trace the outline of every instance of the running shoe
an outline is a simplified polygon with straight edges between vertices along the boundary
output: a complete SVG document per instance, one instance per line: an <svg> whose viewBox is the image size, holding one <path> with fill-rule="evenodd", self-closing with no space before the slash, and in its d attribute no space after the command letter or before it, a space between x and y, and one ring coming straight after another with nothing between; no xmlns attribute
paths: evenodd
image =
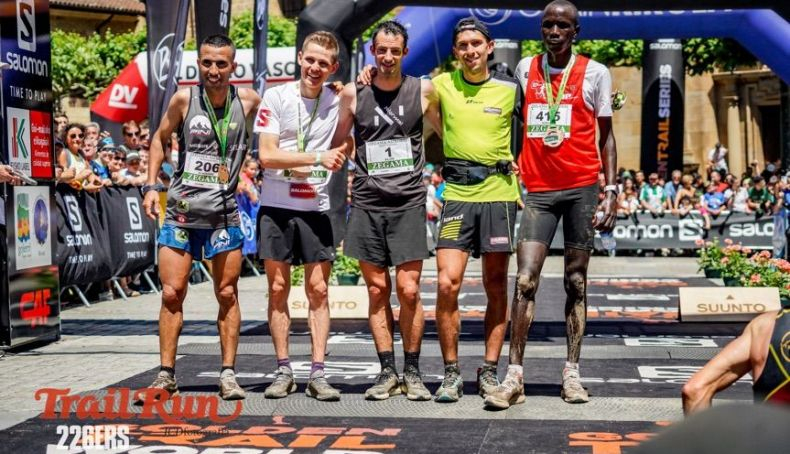
<svg viewBox="0 0 790 454"><path fill-rule="evenodd" d="M589 395L581 383L579 371L576 369L565 368L563 371L563 380L561 396L566 403L584 403L589 402Z"/></svg>
<svg viewBox="0 0 790 454"><path fill-rule="evenodd" d="M365 398L368 400L384 400L392 396L400 394L401 390L397 373L389 367L385 367L378 375L374 385L369 388L365 391Z"/></svg>
<svg viewBox="0 0 790 454"><path fill-rule="evenodd" d="M237 382L235 373L229 373L220 377L220 386L219 395L222 399L227 401L232 400L241 400L246 398L246 394L242 387Z"/></svg>
<svg viewBox="0 0 790 454"><path fill-rule="evenodd" d="M147 388L162 389L168 392L169 394L168 398L176 396L179 394L176 378L165 371L160 371L155 379L149 387ZM137 406L142 406L144 403L144 395L141 395L140 398L136 399L134 403Z"/></svg>
<svg viewBox="0 0 790 454"><path fill-rule="evenodd" d="M330 385L326 379L323 370L318 370L312 374L308 382L307 387L305 392L308 397L312 397L320 401L340 401L340 391Z"/></svg>
<svg viewBox="0 0 790 454"><path fill-rule="evenodd" d="M445 376L442 383L435 393L435 401L444 403L453 402L457 402L463 395L463 381L460 375L460 371L456 369L445 370Z"/></svg>
<svg viewBox="0 0 790 454"><path fill-rule="evenodd" d="M484 398L495 390L500 385L495 368L490 368L486 367L477 369L477 379L479 395Z"/></svg>
<svg viewBox="0 0 790 454"><path fill-rule="evenodd" d="M406 395L407 399L414 401L427 401L431 399L431 392L424 386L421 375L418 369L411 367L407 367L404 371L402 384L401 385L401 391Z"/></svg>
<svg viewBox="0 0 790 454"><path fill-rule="evenodd" d="M523 382L523 378L515 374L508 373L504 381L491 392L485 396L485 405L491 407L501 409L506 409L513 405L523 403L525 400Z"/></svg>
<svg viewBox="0 0 790 454"><path fill-rule="evenodd" d="M265 389L264 394L265 397L274 399L287 397L287 395L296 391L297 386L294 380L292 369L286 366L280 366L275 373L274 381Z"/></svg>

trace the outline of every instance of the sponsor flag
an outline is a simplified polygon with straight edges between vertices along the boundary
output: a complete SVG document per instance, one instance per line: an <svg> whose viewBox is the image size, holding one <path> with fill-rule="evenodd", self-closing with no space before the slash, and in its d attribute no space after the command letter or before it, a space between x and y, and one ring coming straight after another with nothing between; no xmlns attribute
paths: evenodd
<svg viewBox="0 0 790 454"><path fill-rule="evenodd" d="M257 253L257 243L256 239L257 225L257 217L259 208L259 204L251 201L245 193L241 192L236 194L236 198L241 220L241 227L244 238L244 242L242 250L243 254L248 255Z"/></svg>
<svg viewBox="0 0 790 454"><path fill-rule="evenodd" d="M657 172L661 178L668 178L673 170L683 170L684 101L685 79L682 45L680 39L662 39L655 41L644 41L643 60L643 94L641 142L641 168L646 172Z"/></svg>
<svg viewBox="0 0 790 454"><path fill-rule="evenodd" d="M147 0L146 5L146 22L148 30L147 42L148 76L148 115L152 131L156 130L177 85L176 76L179 72L189 9L189 0Z"/></svg>
<svg viewBox="0 0 790 454"><path fill-rule="evenodd" d="M231 0L195 0L196 43L200 44L206 37L217 34L223 34L227 36L230 24Z"/></svg>

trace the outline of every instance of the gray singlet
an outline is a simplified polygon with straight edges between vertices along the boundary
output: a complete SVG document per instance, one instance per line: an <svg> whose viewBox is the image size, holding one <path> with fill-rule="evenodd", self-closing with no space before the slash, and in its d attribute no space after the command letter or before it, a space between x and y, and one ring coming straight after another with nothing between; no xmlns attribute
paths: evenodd
<svg viewBox="0 0 790 454"><path fill-rule="evenodd" d="M246 156L248 135L246 120L242 103L234 87L231 86L231 115L228 131L226 161L230 174L229 180L225 186L219 182L217 169L220 164L220 145L203 101L203 88L199 85L191 87L189 109L179 132L180 154L172 183L168 191L165 224L192 228L207 228L214 229L229 226L238 226L240 221L235 194L241 167ZM220 123L224 112L224 107L215 111Z"/></svg>

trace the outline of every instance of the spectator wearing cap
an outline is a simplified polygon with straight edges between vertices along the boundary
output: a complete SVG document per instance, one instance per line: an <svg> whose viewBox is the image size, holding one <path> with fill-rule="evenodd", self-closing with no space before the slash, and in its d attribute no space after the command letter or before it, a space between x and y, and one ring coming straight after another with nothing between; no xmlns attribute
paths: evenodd
<svg viewBox="0 0 790 454"><path fill-rule="evenodd" d="M108 137L99 140L98 151L98 157L90 162L94 173L102 179L104 185L108 186L112 184L111 173L109 166L114 154L115 148L112 138Z"/></svg>
<svg viewBox="0 0 790 454"><path fill-rule="evenodd" d="M126 168L123 172L123 176L129 181L129 184L136 186L141 186L145 184L146 178L145 174L141 170L141 159L139 153L132 151L126 155Z"/></svg>
<svg viewBox="0 0 790 454"><path fill-rule="evenodd" d="M666 197L664 194L663 189L658 183L658 174L654 172L649 175L648 184L642 186L640 193L640 198L642 209L648 211L654 216L661 216L668 207ZM636 173L639 175L640 171Z"/></svg>

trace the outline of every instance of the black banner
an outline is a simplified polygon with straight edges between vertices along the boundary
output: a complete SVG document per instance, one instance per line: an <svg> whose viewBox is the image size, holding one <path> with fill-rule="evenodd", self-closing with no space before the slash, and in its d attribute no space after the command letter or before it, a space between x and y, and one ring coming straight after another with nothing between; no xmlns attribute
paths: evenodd
<svg viewBox="0 0 790 454"><path fill-rule="evenodd" d="M109 244L109 236L104 226L107 221L102 219L104 213L100 212L95 196L88 194L84 191L77 191L64 184L56 187L56 204L58 213L57 231L58 263L60 271L60 281L62 286L73 285L80 285L107 280L113 276L110 252L107 248Z"/></svg>
<svg viewBox="0 0 790 454"><path fill-rule="evenodd" d="M644 40L643 63L643 93L641 143L641 168L646 172L657 172L662 178L668 178L672 170L683 170L684 107L685 75L681 40L669 39L662 39L657 41Z"/></svg>
<svg viewBox="0 0 790 454"><path fill-rule="evenodd" d="M217 34L227 35L230 24L231 0L195 0L196 42L198 46L206 37Z"/></svg>
<svg viewBox="0 0 790 454"><path fill-rule="evenodd" d="M138 188L131 186L117 186L103 189L99 194L98 201L101 212L106 213L105 219L108 236L108 244L113 277L122 277L138 273L146 269L154 263L156 227L154 221L145 216L142 207L142 197Z"/></svg>
<svg viewBox="0 0 790 454"><path fill-rule="evenodd" d="M179 73L178 68L181 62L189 8L189 0L147 0L146 5L148 77L148 109L151 131L156 131L170 99L177 87L176 77Z"/></svg>
<svg viewBox="0 0 790 454"><path fill-rule="evenodd" d="M734 213L730 212L711 219L711 230L705 235L703 217L696 212L682 218L668 214L662 217L654 217L648 213L642 213L626 218L618 218L613 234L617 244L616 250L653 249L695 249L699 247L694 243L700 239L730 239L752 249L771 249L774 230L773 216L763 216L758 218L753 214ZM551 245L551 249L563 249L563 244L561 222ZM599 250L604 249L596 232L595 248Z"/></svg>
<svg viewBox="0 0 790 454"><path fill-rule="evenodd" d="M54 160L52 142L52 106L49 4L48 0L17 0L3 2L0 11L0 54L9 67L2 71L2 103L0 128L2 161L38 181L39 185L0 188L0 228L3 235L2 262L0 277L0 345L14 345L39 340L53 339L59 336L58 268L54 262L55 231L52 213L54 205L51 181L54 176Z"/></svg>

